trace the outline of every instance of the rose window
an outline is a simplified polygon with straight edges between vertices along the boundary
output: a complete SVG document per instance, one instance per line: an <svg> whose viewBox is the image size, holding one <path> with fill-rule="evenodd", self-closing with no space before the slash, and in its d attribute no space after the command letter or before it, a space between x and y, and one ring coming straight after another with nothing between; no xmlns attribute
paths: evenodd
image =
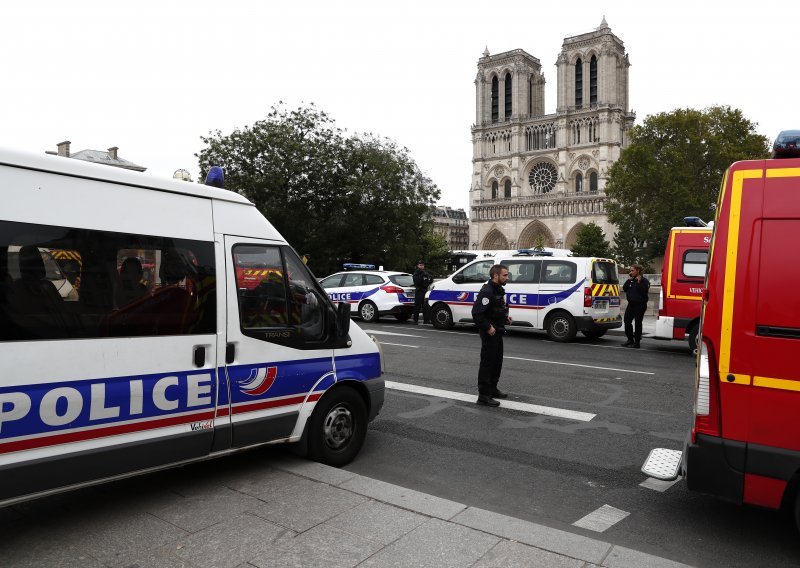
<svg viewBox="0 0 800 568"><path fill-rule="evenodd" d="M546 162L542 162L535 165L532 169L529 175L529 184L535 193L548 193L554 188L557 180L557 169L552 165Z"/></svg>

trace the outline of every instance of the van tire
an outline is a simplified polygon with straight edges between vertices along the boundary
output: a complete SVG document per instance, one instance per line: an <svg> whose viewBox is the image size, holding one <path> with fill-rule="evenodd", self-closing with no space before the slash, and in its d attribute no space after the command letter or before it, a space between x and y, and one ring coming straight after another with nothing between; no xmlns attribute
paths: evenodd
<svg viewBox="0 0 800 568"><path fill-rule="evenodd" d="M446 304L438 303L431 310L430 316L433 326L438 329L442 329L446 330L454 327L454 323L452 313L450 309Z"/></svg>
<svg viewBox="0 0 800 568"><path fill-rule="evenodd" d="M586 337L590 339L598 339L602 337L607 333L607 329L599 329L597 330L583 330L581 333Z"/></svg>
<svg viewBox="0 0 800 568"><path fill-rule="evenodd" d="M365 323L376 322L378 321L379 317L378 309L374 303L370 301L366 301L361 303L359 307L359 316Z"/></svg>
<svg viewBox="0 0 800 568"><path fill-rule="evenodd" d="M311 459L334 467L341 467L351 462L361 449L366 435L367 421L367 412L364 400L356 391L348 387L340 387L325 395L318 403L309 421L308 434L308 454Z"/></svg>
<svg viewBox="0 0 800 568"><path fill-rule="evenodd" d="M574 340L577 332L575 320L569 313L561 311L548 316L545 323L545 329L550 340L558 342L569 342Z"/></svg>
<svg viewBox="0 0 800 568"><path fill-rule="evenodd" d="M698 324L694 324L688 334L687 339L691 356L696 356L698 347L697 342L698 337L699 325Z"/></svg>

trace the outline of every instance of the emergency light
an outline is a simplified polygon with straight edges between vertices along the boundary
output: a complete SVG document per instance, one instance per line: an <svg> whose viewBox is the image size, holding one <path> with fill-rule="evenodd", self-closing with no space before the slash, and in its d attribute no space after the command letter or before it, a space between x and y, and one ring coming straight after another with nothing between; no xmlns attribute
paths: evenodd
<svg viewBox="0 0 800 568"><path fill-rule="evenodd" d="M683 218L684 225L690 227L705 227L708 225L698 217L694 216L688 216Z"/></svg>
<svg viewBox="0 0 800 568"><path fill-rule="evenodd" d="M224 175L222 167L218 166L211 166L205 180L205 185L207 185L219 188L224 188Z"/></svg>

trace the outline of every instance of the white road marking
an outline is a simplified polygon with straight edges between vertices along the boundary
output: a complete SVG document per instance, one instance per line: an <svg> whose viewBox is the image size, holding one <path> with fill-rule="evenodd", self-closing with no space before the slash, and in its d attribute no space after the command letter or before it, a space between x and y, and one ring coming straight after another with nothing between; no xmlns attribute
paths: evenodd
<svg viewBox="0 0 800 568"><path fill-rule="evenodd" d="M553 361L541 360L508 356L504 356L504 359L510 359L534 362L557 365L573 366L578 367L602 370L616 371L620 372L650 375L655 375L655 373L649 372L631 370L614 368L610 368L590 365L586 365L571 363Z"/></svg>
<svg viewBox="0 0 800 568"><path fill-rule="evenodd" d="M583 528L597 532L603 532L618 522L629 516L630 513L613 507L606 504L575 522L573 526Z"/></svg>
<svg viewBox="0 0 800 568"><path fill-rule="evenodd" d="M376 330L368 329L364 330L369 334L384 335L392 336L411 337L419 338L423 336L421 336L401 333L391 332L380 330Z"/></svg>
<svg viewBox="0 0 800 568"><path fill-rule="evenodd" d="M648 479L638 485L642 487L654 490L660 492L664 492L675 484L683 478L679 477L674 480L670 481L660 480L655 478L649 477Z"/></svg>
<svg viewBox="0 0 800 568"><path fill-rule="evenodd" d="M410 345L393 343L383 342L381 342L381 345L387 345L404 347L413 348L419 348L419 346Z"/></svg>
<svg viewBox="0 0 800 568"><path fill-rule="evenodd" d="M593 419L596 414L531 404L506 400L498 400L501 407L510 409L539 414L587 422ZM386 388L419 394L468 402L475 403L477 399L477 394L469 394L432 388L409 384L390 381L385 381Z"/></svg>

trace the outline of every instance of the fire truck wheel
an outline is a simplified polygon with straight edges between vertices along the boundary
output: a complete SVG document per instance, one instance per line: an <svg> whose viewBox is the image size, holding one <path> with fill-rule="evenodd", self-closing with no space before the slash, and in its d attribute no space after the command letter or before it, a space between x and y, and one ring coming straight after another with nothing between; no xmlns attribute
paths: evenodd
<svg viewBox="0 0 800 568"><path fill-rule="evenodd" d="M367 411L363 398L355 391L348 387L340 387L324 396L317 405L310 419L308 433L308 454L314 460L335 467L340 467L350 463L358 453L365 439L367 424Z"/></svg>
<svg viewBox="0 0 800 568"><path fill-rule="evenodd" d="M699 325L694 325L691 330L688 336L688 342L690 351L693 356L697 355L698 344L697 346L698 330Z"/></svg>
<svg viewBox="0 0 800 568"><path fill-rule="evenodd" d="M377 307L373 302L369 301L365 301L360 305L359 310L359 314L361 318L364 322L376 322L379 316Z"/></svg>

